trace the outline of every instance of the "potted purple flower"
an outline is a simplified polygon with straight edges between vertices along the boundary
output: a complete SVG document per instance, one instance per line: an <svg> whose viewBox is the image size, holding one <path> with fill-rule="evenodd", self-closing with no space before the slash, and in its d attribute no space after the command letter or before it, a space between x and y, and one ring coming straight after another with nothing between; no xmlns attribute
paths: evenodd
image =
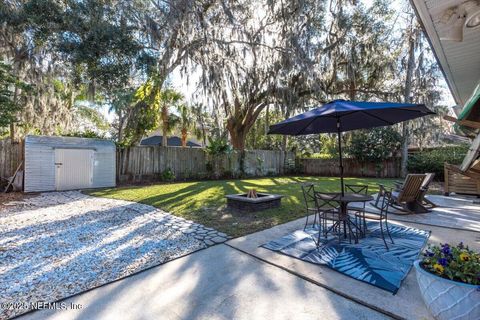
<svg viewBox="0 0 480 320"><path fill-rule="evenodd" d="M422 259L415 261L416 274L421 293L428 308L435 318L441 320L454 319L461 320L476 320L480 319L480 254L471 250L461 242L458 246L451 246L448 244L442 244L439 246L429 246L427 250L423 253Z"/></svg>

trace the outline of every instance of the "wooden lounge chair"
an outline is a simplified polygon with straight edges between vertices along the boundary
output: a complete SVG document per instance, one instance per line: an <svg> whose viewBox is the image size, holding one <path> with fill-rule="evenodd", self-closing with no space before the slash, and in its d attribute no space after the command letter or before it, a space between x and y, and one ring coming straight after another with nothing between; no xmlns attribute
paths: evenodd
<svg viewBox="0 0 480 320"><path fill-rule="evenodd" d="M480 160L478 158L480 150L480 133L473 142L461 165L457 166L451 164L445 163L444 166L445 181L444 186L444 191L447 196L451 193L477 195L475 196L480 196Z"/></svg>
<svg viewBox="0 0 480 320"><path fill-rule="evenodd" d="M421 188L426 176L425 174L408 174L400 190L392 190L391 195L390 205L394 208L407 213L424 213L428 212L427 208L423 205L420 199L421 192L422 192ZM388 192L384 186L380 184L380 190L374 205L377 209L381 198L382 200Z"/></svg>
<svg viewBox="0 0 480 320"><path fill-rule="evenodd" d="M435 208L437 205L425 197L429 189L430 185L433 180L435 176L435 173L425 173L426 176L423 183L422 182L421 190L419 196L419 200L422 205L426 208L428 209Z"/></svg>
<svg viewBox="0 0 480 320"><path fill-rule="evenodd" d="M429 189L430 185L433 180L435 176L435 173L425 173L425 178L421 186L421 189L419 195L419 199L418 199L422 205L426 208L430 209L436 207L436 204L429 200L425 197ZM395 188L398 192L399 191L403 188L403 181L396 181L395 184Z"/></svg>

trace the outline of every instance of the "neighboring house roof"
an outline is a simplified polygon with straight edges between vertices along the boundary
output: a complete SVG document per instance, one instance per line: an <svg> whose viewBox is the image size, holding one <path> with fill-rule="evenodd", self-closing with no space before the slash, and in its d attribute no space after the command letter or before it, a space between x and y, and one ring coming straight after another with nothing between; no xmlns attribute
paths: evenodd
<svg viewBox="0 0 480 320"><path fill-rule="evenodd" d="M161 146L162 144L162 139L163 137L159 135L155 135L147 138L144 138L140 143L140 145L147 146ZM168 146L172 146L181 147L182 145L181 138L177 136L172 136L167 138L167 142ZM187 140L187 146L190 147L200 147L202 146L198 144L189 140Z"/></svg>
<svg viewBox="0 0 480 320"><path fill-rule="evenodd" d="M422 24L431 46L444 74L448 84L457 104L467 108L473 103L468 101L480 81L480 33L478 28L463 28L463 41L459 42L453 41L441 41L440 36L450 29L450 25L441 22L446 10L459 5L465 2L465 0L445 0L441 1L425 0L411 0L418 17Z"/></svg>

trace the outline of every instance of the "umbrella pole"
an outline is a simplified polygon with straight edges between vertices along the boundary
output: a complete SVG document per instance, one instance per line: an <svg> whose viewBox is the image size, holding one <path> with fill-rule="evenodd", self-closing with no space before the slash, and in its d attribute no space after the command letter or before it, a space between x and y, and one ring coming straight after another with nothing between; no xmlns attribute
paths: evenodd
<svg viewBox="0 0 480 320"><path fill-rule="evenodd" d="M342 196L344 196L344 180L343 175L344 177L343 166L342 150L341 133L341 129L340 120L341 119L337 118L337 131L338 137L339 157L339 164L340 172L341 188Z"/></svg>

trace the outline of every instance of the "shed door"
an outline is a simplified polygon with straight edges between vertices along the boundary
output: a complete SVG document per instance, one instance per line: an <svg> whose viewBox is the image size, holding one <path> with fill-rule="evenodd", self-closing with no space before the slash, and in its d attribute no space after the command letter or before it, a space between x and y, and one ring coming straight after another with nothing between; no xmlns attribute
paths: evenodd
<svg viewBox="0 0 480 320"><path fill-rule="evenodd" d="M77 149L55 149L56 182L56 190L67 190L87 188L92 187L93 177L93 150Z"/></svg>

